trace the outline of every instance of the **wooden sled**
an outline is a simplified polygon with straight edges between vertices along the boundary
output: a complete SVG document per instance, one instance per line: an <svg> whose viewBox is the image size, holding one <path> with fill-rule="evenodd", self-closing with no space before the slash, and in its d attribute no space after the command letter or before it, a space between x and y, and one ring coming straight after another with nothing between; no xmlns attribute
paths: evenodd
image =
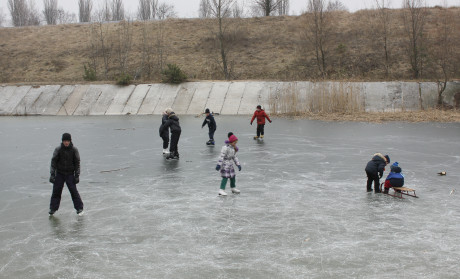
<svg viewBox="0 0 460 279"><path fill-rule="evenodd" d="M393 187L389 189L391 189L394 191L392 192L385 193L388 195L399 198L404 199L403 195L409 196L417 198L415 191L415 189L413 189L405 187ZM382 193L384 193L383 191Z"/></svg>

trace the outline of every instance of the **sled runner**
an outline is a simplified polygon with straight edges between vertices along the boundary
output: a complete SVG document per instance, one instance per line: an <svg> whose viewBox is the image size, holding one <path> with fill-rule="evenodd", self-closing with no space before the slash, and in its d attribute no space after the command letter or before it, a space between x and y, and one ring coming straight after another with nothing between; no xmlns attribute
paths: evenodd
<svg viewBox="0 0 460 279"><path fill-rule="evenodd" d="M385 193L388 195L399 198L404 199L403 195L405 195L417 198L415 191L415 189L413 189L405 187L393 187L389 189L391 189L394 191L392 192Z"/></svg>

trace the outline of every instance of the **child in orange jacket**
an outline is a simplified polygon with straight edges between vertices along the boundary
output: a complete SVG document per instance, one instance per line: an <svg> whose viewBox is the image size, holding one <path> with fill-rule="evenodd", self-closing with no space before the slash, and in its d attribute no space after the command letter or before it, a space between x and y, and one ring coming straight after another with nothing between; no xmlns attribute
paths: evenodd
<svg viewBox="0 0 460 279"><path fill-rule="evenodd" d="M252 125L253 122L256 117L257 119L257 136L254 137L254 139L258 139L259 138L263 139L264 135L265 117L270 123L272 122L269 117L261 107L262 106L258 105L256 111L255 111L250 123Z"/></svg>

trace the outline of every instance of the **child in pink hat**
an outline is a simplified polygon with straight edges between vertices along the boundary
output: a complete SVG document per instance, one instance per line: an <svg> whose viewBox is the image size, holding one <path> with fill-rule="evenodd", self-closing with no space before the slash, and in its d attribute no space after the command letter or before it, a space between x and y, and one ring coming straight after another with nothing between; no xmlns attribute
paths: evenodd
<svg viewBox="0 0 460 279"><path fill-rule="evenodd" d="M226 145L222 147L221 152L216 168L217 171L220 171L222 179L219 192L219 195L226 196L227 194L225 191L225 189L228 179L230 179L230 185L232 193L240 193L240 190L236 189L235 178L236 174L234 168L233 163L235 163L241 172L241 165L236 155L238 149L236 145L239 139L233 134L229 136L227 142L226 140Z"/></svg>

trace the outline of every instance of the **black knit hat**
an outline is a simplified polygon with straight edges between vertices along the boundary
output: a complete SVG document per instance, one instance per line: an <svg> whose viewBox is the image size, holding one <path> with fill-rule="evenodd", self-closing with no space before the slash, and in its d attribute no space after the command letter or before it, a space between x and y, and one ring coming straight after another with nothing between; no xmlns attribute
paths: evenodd
<svg viewBox="0 0 460 279"><path fill-rule="evenodd" d="M64 133L62 136L62 141L71 141L71 135L68 133Z"/></svg>
<svg viewBox="0 0 460 279"><path fill-rule="evenodd" d="M205 113L210 113L210 112L209 108L206 108L205 111Z"/></svg>
<svg viewBox="0 0 460 279"><path fill-rule="evenodd" d="M383 156L386 158L387 162L388 165L390 162L390 157L387 155Z"/></svg>
<svg viewBox="0 0 460 279"><path fill-rule="evenodd" d="M256 109L257 107L257 109L261 109L261 105L257 105Z"/></svg>

